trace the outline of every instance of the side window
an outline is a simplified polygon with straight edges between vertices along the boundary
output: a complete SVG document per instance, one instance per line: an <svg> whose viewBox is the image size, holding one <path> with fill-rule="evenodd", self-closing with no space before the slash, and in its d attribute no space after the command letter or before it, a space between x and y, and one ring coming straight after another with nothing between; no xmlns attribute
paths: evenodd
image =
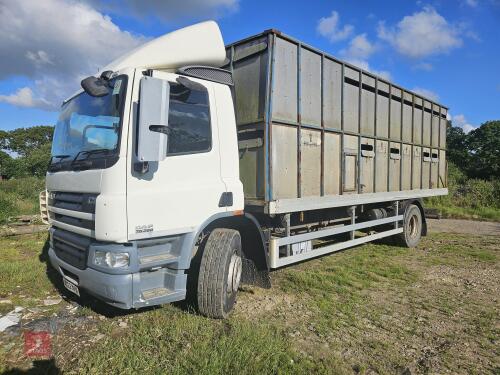
<svg viewBox="0 0 500 375"><path fill-rule="evenodd" d="M196 153L209 151L211 147L211 134L210 121L209 100L207 90L193 90L179 84L171 83L170 88L169 117L169 128L167 156L188 153Z"/></svg>

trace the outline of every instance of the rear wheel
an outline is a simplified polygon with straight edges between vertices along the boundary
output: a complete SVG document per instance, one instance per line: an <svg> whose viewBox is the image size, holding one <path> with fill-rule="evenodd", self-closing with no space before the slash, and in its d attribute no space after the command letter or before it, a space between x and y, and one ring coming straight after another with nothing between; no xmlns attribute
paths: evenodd
<svg viewBox="0 0 500 375"><path fill-rule="evenodd" d="M241 238L239 232L235 230L222 228L217 228L210 233L203 250L200 267L197 290L198 307L201 314L214 318L226 318L234 306L242 272Z"/></svg>
<svg viewBox="0 0 500 375"><path fill-rule="evenodd" d="M403 223L403 232L394 237L398 244L405 247L412 248L416 247L420 241L422 234L423 221L421 212L418 206L412 204L408 206L405 211Z"/></svg>

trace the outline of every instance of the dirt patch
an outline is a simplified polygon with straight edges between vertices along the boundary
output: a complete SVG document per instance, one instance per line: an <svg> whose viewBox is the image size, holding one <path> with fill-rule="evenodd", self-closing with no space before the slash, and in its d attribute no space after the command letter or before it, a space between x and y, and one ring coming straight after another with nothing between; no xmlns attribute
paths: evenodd
<svg viewBox="0 0 500 375"><path fill-rule="evenodd" d="M48 225L39 225L35 224L33 225L22 225L14 226L16 225L2 226L0 228L0 237L5 237L21 235L38 233L43 232L48 232Z"/></svg>
<svg viewBox="0 0 500 375"><path fill-rule="evenodd" d="M427 219L428 228L430 233L459 233L463 234L486 235L491 235L500 236L500 223L494 222L475 221L469 220L445 219Z"/></svg>

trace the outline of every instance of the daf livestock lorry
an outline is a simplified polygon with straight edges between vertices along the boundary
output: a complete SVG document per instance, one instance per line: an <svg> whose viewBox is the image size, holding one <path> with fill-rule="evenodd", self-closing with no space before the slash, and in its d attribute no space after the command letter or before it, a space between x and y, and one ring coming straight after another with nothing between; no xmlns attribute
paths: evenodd
<svg viewBox="0 0 500 375"><path fill-rule="evenodd" d="M72 293L86 292L118 308L130 309L182 300L192 290L201 313L216 318L226 317L233 307L240 282L271 286L268 271L392 235L403 246L414 247L427 230L421 198L447 194L445 141L447 108L437 103L315 49L272 29L225 47L217 23L209 21L184 28L154 39L103 68L100 74L83 79L81 89L63 103L54 134L52 154L46 178L46 203L50 225L50 260Z"/></svg>

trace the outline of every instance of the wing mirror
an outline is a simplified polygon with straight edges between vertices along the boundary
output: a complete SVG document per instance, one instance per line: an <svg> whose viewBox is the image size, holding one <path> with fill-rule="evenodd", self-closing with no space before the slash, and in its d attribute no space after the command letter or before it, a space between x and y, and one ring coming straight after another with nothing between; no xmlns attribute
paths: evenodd
<svg viewBox="0 0 500 375"><path fill-rule="evenodd" d="M161 161L165 159L167 150L168 121L170 89L168 81L156 78L146 76L141 79L140 85L139 120L137 152L139 162L143 165L141 170L144 171L144 165L148 162Z"/></svg>
<svg viewBox="0 0 500 375"><path fill-rule="evenodd" d="M94 97L100 97L108 95L109 91L109 86L108 81L101 78L93 77L95 76L91 76L86 78L81 81L81 85L85 92Z"/></svg>

